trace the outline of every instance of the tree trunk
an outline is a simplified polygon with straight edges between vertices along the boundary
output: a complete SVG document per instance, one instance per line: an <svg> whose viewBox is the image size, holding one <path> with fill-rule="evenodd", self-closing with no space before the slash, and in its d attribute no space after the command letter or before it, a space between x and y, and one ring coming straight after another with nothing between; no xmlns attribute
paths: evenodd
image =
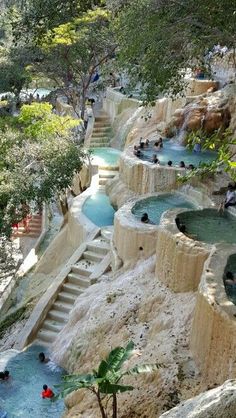
<svg viewBox="0 0 236 418"><path fill-rule="evenodd" d="M113 393L112 398L113 396L113 400L112 404L113 408L113 413L112 418L117 418L117 397L115 393Z"/></svg>
<svg viewBox="0 0 236 418"><path fill-rule="evenodd" d="M104 409L100 395L100 394L99 390L98 392L95 392L97 397L100 410L102 418L107 418L107 415Z"/></svg>

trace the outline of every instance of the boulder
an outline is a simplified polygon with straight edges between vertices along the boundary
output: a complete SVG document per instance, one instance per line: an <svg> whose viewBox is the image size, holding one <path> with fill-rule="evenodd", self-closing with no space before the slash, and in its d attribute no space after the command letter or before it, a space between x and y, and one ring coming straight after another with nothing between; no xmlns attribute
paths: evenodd
<svg viewBox="0 0 236 418"><path fill-rule="evenodd" d="M180 405L161 415L160 418L236 418L236 380L228 380L222 385L216 388L203 393L180 404Z"/></svg>

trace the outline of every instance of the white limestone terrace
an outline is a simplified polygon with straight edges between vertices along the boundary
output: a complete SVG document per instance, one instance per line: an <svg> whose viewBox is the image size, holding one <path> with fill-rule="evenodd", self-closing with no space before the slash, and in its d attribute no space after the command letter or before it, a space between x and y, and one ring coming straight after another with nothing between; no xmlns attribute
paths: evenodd
<svg viewBox="0 0 236 418"><path fill-rule="evenodd" d="M120 158L120 179L130 190L138 194L154 193L160 191L169 191L178 187L177 180L179 175L183 175L185 170L175 167L156 165L148 161L142 160L137 157L133 154L133 145L125 149Z"/></svg>
<svg viewBox="0 0 236 418"><path fill-rule="evenodd" d="M236 348L236 307L228 298L226 294L223 281L224 271L229 256L236 253L236 244L229 244L224 242L212 244L197 241L189 238L178 230L175 220L177 215L187 209L174 209L164 213L161 220L156 249L156 266L155 273L156 277L174 292L186 292L198 290L193 324L191 334L191 350L198 365L204 382L212 382L221 383L228 378L235 378L236 372L235 352Z"/></svg>

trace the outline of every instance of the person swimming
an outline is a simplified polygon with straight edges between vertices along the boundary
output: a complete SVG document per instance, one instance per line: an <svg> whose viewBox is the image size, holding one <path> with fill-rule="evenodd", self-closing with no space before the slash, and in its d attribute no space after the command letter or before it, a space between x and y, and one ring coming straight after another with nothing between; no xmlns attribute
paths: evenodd
<svg viewBox="0 0 236 418"><path fill-rule="evenodd" d="M179 166L181 168L185 168L186 167L184 161L180 161Z"/></svg>
<svg viewBox="0 0 236 418"><path fill-rule="evenodd" d="M9 379L10 378L10 374L8 370L3 371L5 372L0 372L0 380L5 380L5 381Z"/></svg>
<svg viewBox="0 0 236 418"><path fill-rule="evenodd" d="M47 363L51 360L48 358L47 358L43 352L40 352L38 356L40 362L43 363Z"/></svg>
<svg viewBox="0 0 236 418"><path fill-rule="evenodd" d="M153 154L151 162L155 164L160 164L160 163L159 159L158 159L156 154Z"/></svg>
<svg viewBox="0 0 236 418"><path fill-rule="evenodd" d="M147 213L143 213L143 215L141 217L141 222L145 223L149 223L149 218Z"/></svg>
<svg viewBox="0 0 236 418"><path fill-rule="evenodd" d="M43 399L47 398L50 399L54 397L54 394L52 390L45 384L43 386L43 390L41 394L41 395Z"/></svg>
<svg viewBox="0 0 236 418"><path fill-rule="evenodd" d="M169 160L167 164L169 167L172 167L172 163L173 165L172 161Z"/></svg>

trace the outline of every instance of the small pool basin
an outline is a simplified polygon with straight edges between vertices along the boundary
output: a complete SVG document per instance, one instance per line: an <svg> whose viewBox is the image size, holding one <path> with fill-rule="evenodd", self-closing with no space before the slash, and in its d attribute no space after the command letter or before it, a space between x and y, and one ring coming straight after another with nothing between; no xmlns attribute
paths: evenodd
<svg viewBox="0 0 236 418"><path fill-rule="evenodd" d="M82 208L82 212L96 225L100 227L113 225L114 219L115 210L111 205L108 196L104 192L98 191L87 198Z"/></svg>
<svg viewBox="0 0 236 418"><path fill-rule="evenodd" d="M0 369L9 370L11 376L8 381L0 382L0 410L7 413L7 418L58 418L62 416L64 408L64 401L51 402L50 400L41 398L42 386L46 383L55 393L56 391L53 385L60 384L63 373L62 369L58 367L51 362L44 364L40 363L38 359L38 353L46 349L35 345L22 352L10 350L6 352L0 353Z"/></svg>
<svg viewBox="0 0 236 418"><path fill-rule="evenodd" d="M180 223L185 225L186 229L186 234L192 236L196 240L211 244L215 243L224 242L231 244L236 244L236 218L233 216L226 210L224 212L213 209L204 209L202 210L184 212L179 214Z"/></svg>
<svg viewBox="0 0 236 418"><path fill-rule="evenodd" d="M117 150L113 148L106 147L103 147L99 148L94 148L90 149L92 158L92 162L100 166L117 166L120 157L121 151Z"/></svg>
<svg viewBox="0 0 236 418"><path fill-rule="evenodd" d="M170 193L168 194L161 194L163 195L149 197L141 200L136 203L131 210L135 217L140 220L143 213L147 213L149 218L151 222L158 225L159 224L162 213L169 209L181 207L191 209L195 208L195 205L181 194L179 193Z"/></svg>

